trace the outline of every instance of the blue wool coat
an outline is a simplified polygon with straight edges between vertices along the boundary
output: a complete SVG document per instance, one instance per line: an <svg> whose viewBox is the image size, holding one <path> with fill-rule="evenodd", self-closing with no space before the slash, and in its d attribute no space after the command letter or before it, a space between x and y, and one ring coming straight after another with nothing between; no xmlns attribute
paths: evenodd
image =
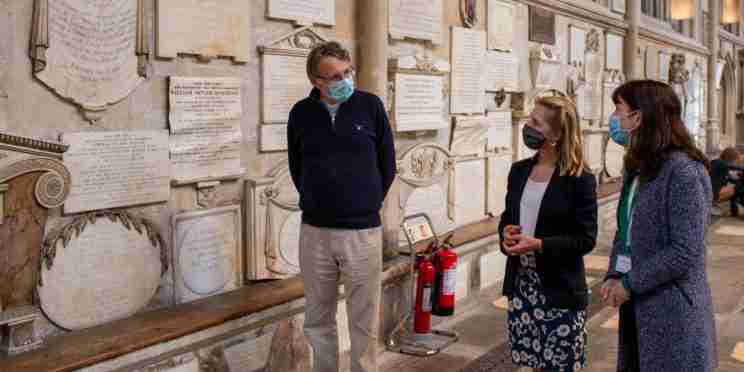
<svg viewBox="0 0 744 372"><path fill-rule="evenodd" d="M706 255L705 236L709 224L712 195L710 179L703 165L690 159L685 153L678 152L670 154L656 178L639 186L631 230L632 268L628 275L632 293L638 340L638 346L619 341L618 372L627 366L630 347L638 347L641 372L669 372L673 371L702 372L714 371L718 365L716 333L711 292L706 271ZM616 236L613 246L608 276L616 275L615 266L622 241ZM628 332L627 325L621 321L619 333ZM620 311L631 311L631 307L625 306Z"/></svg>

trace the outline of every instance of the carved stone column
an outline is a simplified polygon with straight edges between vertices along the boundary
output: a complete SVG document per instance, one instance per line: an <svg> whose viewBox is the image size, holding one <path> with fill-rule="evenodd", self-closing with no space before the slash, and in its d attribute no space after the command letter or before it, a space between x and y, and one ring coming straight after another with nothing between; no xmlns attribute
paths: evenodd
<svg viewBox="0 0 744 372"><path fill-rule="evenodd" d="M628 31L625 38L624 49L624 53L625 69L627 80L633 80L642 78L641 74L642 68L636 64L637 60L637 52L639 45L639 32L641 20L641 0L627 0L627 21L629 25Z"/></svg>
<svg viewBox="0 0 744 372"><path fill-rule="evenodd" d="M711 18L708 45L710 51L708 67L708 121L705 132L706 136L706 153L715 153L719 151L720 143L720 133L716 79L716 68L718 61L720 46L719 34L720 32L720 18L721 10L719 1L711 1L709 4L709 15Z"/></svg>
<svg viewBox="0 0 744 372"><path fill-rule="evenodd" d="M357 52L358 82L359 88L378 95L385 103L388 83L388 37L387 33L388 13L388 1L380 1L358 0L356 4L358 17L357 32ZM399 209L399 186L396 179L391 188L384 203L382 214L383 226L383 242L386 252L392 251L398 244L400 214Z"/></svg>

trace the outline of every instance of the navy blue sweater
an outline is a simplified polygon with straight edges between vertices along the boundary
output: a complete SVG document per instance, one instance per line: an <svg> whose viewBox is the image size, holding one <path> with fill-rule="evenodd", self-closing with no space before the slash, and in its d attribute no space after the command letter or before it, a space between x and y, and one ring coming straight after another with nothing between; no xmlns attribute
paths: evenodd
<svg viewBox="0 0 744 372"><path fill-rule="evenodd" d="M359 229L381 226L380 210L384 199L395 177L396 167L393 136L383 104L377 96L357 89L350 98L340 105L334 122L320 98L320 92L314 88L309 96L295 104L289 115L287 135L290 173L299 194L303 222L316 227Z"/></svg>

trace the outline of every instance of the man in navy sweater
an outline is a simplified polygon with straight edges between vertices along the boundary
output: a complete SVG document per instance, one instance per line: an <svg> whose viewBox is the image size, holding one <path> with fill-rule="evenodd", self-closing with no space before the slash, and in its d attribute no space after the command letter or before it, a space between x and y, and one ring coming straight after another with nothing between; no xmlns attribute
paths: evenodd
<svg viewBox="0 0 744 372"><path fill-rule="evenodd" d="M306 305L304 330L314 351L313 372L338 372L338 337L336 327L336 316L339 278L343 278L351 346L351 372L377 371L376 354L379 314L382 256L382 233L380 211L384 199L395 177L396 168L393 136L383 104L376 95L354 89L354 75L349 52L336 42L326 42L314 48L307 59L307 75L314 88L308 97L296 103L289 114L288 127L288 148L290 172L300 196L303 223L300 234L300 267L305 290Z"/></svg>

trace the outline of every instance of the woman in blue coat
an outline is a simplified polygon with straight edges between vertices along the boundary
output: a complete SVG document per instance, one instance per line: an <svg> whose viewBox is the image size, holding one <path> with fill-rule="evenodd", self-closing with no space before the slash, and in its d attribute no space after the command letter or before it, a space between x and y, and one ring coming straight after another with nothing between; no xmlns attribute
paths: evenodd
<svg viewBox="0 0 744 372"><path fill-rule="evenodd" d="M714 371L717 366L717 345L711 292L706 271L706 256L705 237L709 221L712 194L707 159L696 147L681 118L681 103L672 88L665 83L644 80L629 82L619 87L612 96L617 109L610 119L610 137L617 143L626 147L624 185L618 209L618 230L613 246L609 269L602 288L602 296L611 306L620 306L618 372L668 372L672 371L703 372Z"/></svg>

